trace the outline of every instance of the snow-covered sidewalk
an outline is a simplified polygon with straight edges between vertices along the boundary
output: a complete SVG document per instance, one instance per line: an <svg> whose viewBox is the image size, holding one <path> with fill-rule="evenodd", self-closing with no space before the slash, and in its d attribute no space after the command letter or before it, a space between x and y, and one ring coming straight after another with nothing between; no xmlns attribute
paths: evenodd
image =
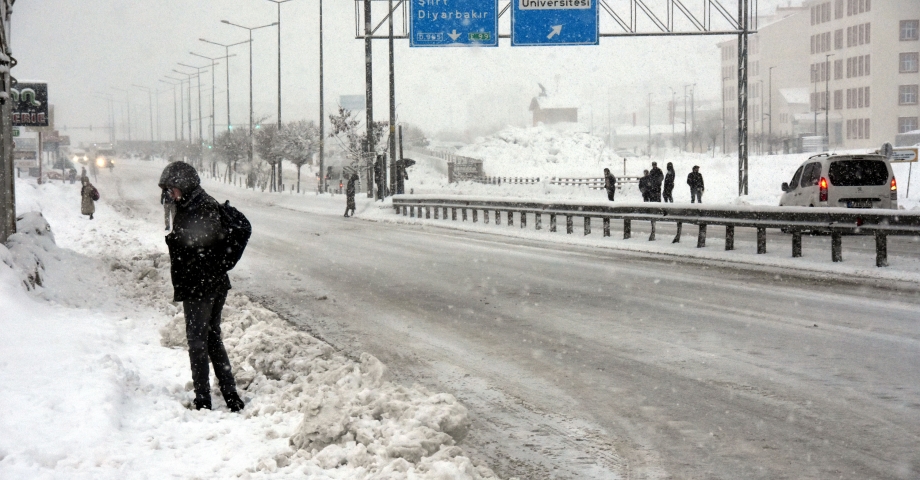
<svg viewBox="0 0 920 480"><path fill-rule="evenodd" d="M170 302L169 265L160 227L133 216L129 205L98 201L95 221L79 215L79 185L16 182L20 232L0 249L0 381L4 386L0 406L0 478L288 478L295 475L334 479L466 479L495 478L487 467L474 465L458 446L470 423L467 410L451 396L388 382L385 366L368 354L351 360L232 290L223 314L224 337L247 408L240 414L229 413L214 387L215 411L189 410L192 394L181 307Z"/></svg>

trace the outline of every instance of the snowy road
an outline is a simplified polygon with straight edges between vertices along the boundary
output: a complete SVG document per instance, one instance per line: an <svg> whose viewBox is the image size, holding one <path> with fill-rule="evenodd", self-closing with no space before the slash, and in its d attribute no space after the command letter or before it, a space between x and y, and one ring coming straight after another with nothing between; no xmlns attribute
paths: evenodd
<svg viewBox="0 0 920 480"><path fill-rule="evenodd" d="M798 278L779 272L657 260L648 256L450 230L343 219L337 214L296 212L272 205L272 198L207 181L206 188L220 200L228 198L249 216L255 231L246 256L233 277L233 285L352 355L366 350L387 364L398 379L453 393L472 411L473 430L463 446L472 457L487 462L504 478L806 478L916 478L920 466L920 327L916 322L920 289ZM155 222L162 222L155 182L163 163L123 163L116 171L99 174L100 191L118 191L121 203ZM317 212L338 212L342 199L315 199ZM137 180L151 186L150 191L132 186Z"/></svg>

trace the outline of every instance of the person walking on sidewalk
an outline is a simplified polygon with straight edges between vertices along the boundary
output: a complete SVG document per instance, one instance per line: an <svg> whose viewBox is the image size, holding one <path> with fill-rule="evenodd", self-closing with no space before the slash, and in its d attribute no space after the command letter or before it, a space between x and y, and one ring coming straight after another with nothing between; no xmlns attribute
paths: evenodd
<svg viewBox="0 0 920 480"><path fill-rule="evenodd" d="M229 359L221 337L221 312L231 285L226 271L222 265L221 240L230 233L222 226L219 204L201 188L199 175L192 166L183 162L174 162L165 167L159 181L160 188L166 190L176 207L172 231L166 237L171 263L171 278L174 289L174 302L182 302L185 319L191 369L195 394L194 405L195 409L211 409L209 360L213 365L222 395L229 409L234 412L242 410L245 406L238 394Z"/></svg>
<svg viewBox="0 0 920 480"><path fill-rule="evenodd" d="M693 166L691 174L688 174L687 183L690 187L691 193L691 203L702 203L701 196L704 191L704 182L701 173L699 173L699 166Z"/></svg>
<svg viewBox="0 0 920 480"><path fill-rule="evenodd" d="M614 201L615 194L617 183L616 177L612 174L609 168L605 168L604 173L605 187L609 201Z"/></svg>
<svg viewBox="0 0 920 480"><path fill-rule="evenodd" d="M673 197L672 195L676 173L673 167L672 162L668 162L666 167L667 171L664 180L663 201L667 203L673 203Z"/></svg>
<svg viewBox="0 0 920 480"><path fill-rule="evenodd" d="M95 211L95 201L99 199L99 195L98 191L90 182L88 178L84 176L80 179L82 184L81 191L81 213L84 215L88 215L90 220L93 220L93 216Z"/></svg>
<svg viewBox="0 0 920 480"><path fill-rule="evenodd" d="M356 187L356 183L358 180L358 175L353 173L350 177L346 189L347 202L344 217L354 216L356 206L355 203ZM349 215L349 211L351 211L351 215Z"/></svg>

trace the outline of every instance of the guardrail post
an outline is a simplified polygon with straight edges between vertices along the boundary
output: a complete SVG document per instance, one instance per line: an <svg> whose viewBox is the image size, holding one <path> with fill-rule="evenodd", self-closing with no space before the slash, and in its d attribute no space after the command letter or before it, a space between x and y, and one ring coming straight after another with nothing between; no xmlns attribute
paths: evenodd
<svg viewBox="0 0 920 480"><path fill-rule="evenodd" d="M649 223L651 223L651 232L650 234L649 241L653 241L655 240L656 228L656 222L657 221L653 220Z"/></svg>
<svg viewBox="0 0 920 480"><path fill-rule="evenodd" d="M842 262L842 237L841 233L834 232L831 236L832 238L832 262Z"/></svg>
<svg viewBox="0 0 920 480"><path fill-rule="evenodd" d="M541 218L542 216L540 212L536 212L535 215L535 230L541 230Z"/></svg>
<svg viewBox="0 0 920 480"><path fill-rule="evenodd" d="M610 237L610 218L606 217L604 217L602 221L603 225L603 236L606 237Z"/></svg>
<svg viewBox="0 0 920 480"><path fill-rule="evenodd" d="M452 207L451 211L451 219L454 221L458 220L457 219L457 209L454 207Z"/></svg>
<svg viewBox="0 0 920 480"><path fill-rule="evenodd" d="M527 213L523 210L520 214L520 226L522 229L526 228L527 217Z"/></svg>
<svg viewBox="0 0 920 480"><path fill-rule="evenodd" d="M888 267L887 252L887 234L877 232L875 235L876 245L876 267Z"/></svg>
<svg viewBox="0 0 920 480"><path fill-rule="evenodd" d="M409 208L408 206L403 206L402 209L402 215L407 217Z"/></svg>
<svg viewBox="0 0 920 480"><path fill-rule="evenodd" d="M568 234L572 234L574 230L573 225L573 217L570 215L566 215L566 233Z"/></svg>
<svg viewBox="0 0 920 480"><path fill-rule="evenodd" d="M488 224L489 222L489 210L485 209L483 211L483 218L484 224Z"/></svg>
<svg viewBox="0 0 920 480"><path fill-rule="evenodd" d="M727 251L734 250L734 235L735 227L732 225L726 225L725 228L726 229L725 234L725 250Z"/></svg>
<svg viewBox="0 0 920 480"><path fill-rule="evenodd" d="M461 208L461 217L463 222L467 221L468 218L467 213L467 209L465 208Z"/></svg>
<svg viewBox="0 0 920 480"><path fill-rule="evenodd" d="M697 248L704 248L706 243L706 234L707 224L700 224L699 226L698 241Z"/></svg>
<svg viewBox="0 0 920 480"><path fill-rule="evenodd" d="M495 213L495 223L496 225L500 225L501 223L501 212L498 210L496 210Z"/></svg>
<svg viewBox="0 0 920 480"><path fill-rule="evenodd" d="M508 211L507 214L507 225L509 226L513 226L514 220L514 212L512 211Z"/></svg>
<svg viewBox="0 0 920 480"><path fill-rule="evenodd" d="M673 243L679 243L680 241L682 230L682 222L677 222L676 227L676 233L675 237L672 242Z"/></svg>
<svg viewBox="0 0 920 480"><path fill-rule="evenodd" d="M426 219L430 219L431 217L431 207L426 206L425 209L425 217Z"/></svg>
<svg viewBox="0 0 920 480"><path fill-rule="evenodd" d="M434 212L434 219L439 219L439 208L437 207L435 207L433 208Z"/></svg>
<svg viewBox="0 0 920 480"><path fill-rule="evenodd" d="M415 218L416 211L416 207L414 206L410 206L409 209L410 215L408 215L412 218Z"/></svg>
<svg viewBox="0 0 920 480"><path fill-rule="evenodd" d="M766 241L766 228L762 227L757 228L757 254L767 254Z"/></svg>
<svg viewBox="0 0 920 480"><path fill-rule="evenodd" d="M584 235L586 236L590 234L591 232L591 217L586 216L585 218L584 216Z"/></svg>
<svg viewBox="0 0 920 480"><path fill-rule="evenodd" d="M802 257L802 233L799 231L792 231L792 257L797 258Z"/></svg>
<svg viewBox="0 0 920 480"><path fill-rule="evenodd" d="M624 239L629 239L631 236L631 220L629 219L624 219L623 236Z"/></svg>
<svg viewBox="0 0 920 480"><path fill-rule="evenodd" d="M557 230L556 214L552 213L550 215L550 232L556 232Z"/></svg>
<svg viewBox="0 0 920 480"><path fill-rule="evenodd" d="M442 218L446 220L447 220L448 216L448 207L444 206L446 207L441 207L443 208L442 213Z"/></svg>
<svg viewBox="0 0 920 480"><path fill-rule="evenodd" d="M478 221L478 209L472 209L472 221L473 223L477 223Z"/></svg>

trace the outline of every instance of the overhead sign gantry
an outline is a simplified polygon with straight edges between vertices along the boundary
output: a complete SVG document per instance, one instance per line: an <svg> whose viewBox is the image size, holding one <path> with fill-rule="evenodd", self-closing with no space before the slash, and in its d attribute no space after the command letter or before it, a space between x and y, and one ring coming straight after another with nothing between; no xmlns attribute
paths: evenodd
<svg viewBox="0 0 920 480"><path fill-rule="evenodd" d="M410 47L438 47L475 46L498 47L498 19L497 4L495 0L416 0L411 2L411 24Z"/></svg>

